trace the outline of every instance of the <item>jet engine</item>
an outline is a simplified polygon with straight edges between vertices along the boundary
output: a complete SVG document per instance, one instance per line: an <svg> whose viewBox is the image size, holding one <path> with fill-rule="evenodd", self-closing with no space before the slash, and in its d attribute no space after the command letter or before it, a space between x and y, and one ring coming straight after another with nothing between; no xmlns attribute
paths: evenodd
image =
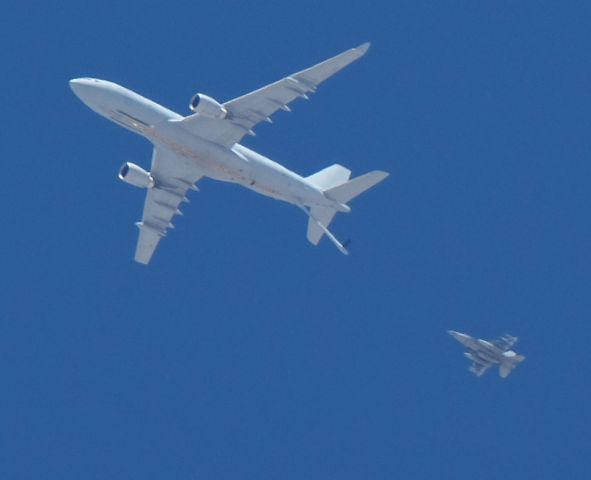
<svg viewBox="0 0 591 480"><path fill-rule="evenodd" d="M120 168L118 177L125 182L134 186L141 188L154 188L155 182L151 174L132 162L127 162Z"/></svg>
<svg viewBox="0 0 591 480"><path fill-rule="evenodd" d="M193 96L190 102L190 109L195 113L202 116L214 119L225 119L228 114L227 110L222 105L212 98L206 95L199 93Z"/></svg>

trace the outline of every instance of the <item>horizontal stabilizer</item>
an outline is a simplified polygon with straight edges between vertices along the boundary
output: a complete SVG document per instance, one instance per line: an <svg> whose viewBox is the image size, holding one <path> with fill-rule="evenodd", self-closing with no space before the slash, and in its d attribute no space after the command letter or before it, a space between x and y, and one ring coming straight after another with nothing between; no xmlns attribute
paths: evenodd
<svg viewBox="0 0 591 480"><path fill-rule="evenodd" d="M525 361L525 356L517 354L514 358L514 361L516 364L522 362L524 359Z"/></svg>
<svg viewBox="0 0 591 480"><path fill-rule="evenodd" d="M388 172L378 171L373 171L355 178L341 185L329 189L325 192L326 196L341 203L345 204L367 190L383 180L389 176Z"/></svg>
<svg viewBox="0 0 591 480"><path fill-rule="evenodd" d="M323 229L318 224L318 222L327 228L328 228L337 212L336 210L322 207L311 207L310 217L308 223L307 238L312 245L317 245L320 241L325 233Z"/></svg>
<svg viewBox="0 0 591 480"><path fill-rule="evenodd" d="M501 363L499 369L499 373L502 378L506 378L518 364L525 360L525 356L517 354L511 356L511 362Z"/></svg>
<svg viewBox="0 0 591 480"><path fill-rule="evenodd" d="M472 373L479 377L483 375L490 366L490 365L477 364L475 363L470 366L468 370Z"/></svg>

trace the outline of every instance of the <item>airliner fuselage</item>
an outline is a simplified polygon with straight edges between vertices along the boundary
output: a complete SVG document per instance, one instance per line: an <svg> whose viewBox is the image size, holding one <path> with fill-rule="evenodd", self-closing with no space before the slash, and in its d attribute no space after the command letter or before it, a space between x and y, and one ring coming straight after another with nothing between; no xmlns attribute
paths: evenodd
<svg viewBox="0 0 591 480"><path fill-rule="evenodd" d="M180 156L195 164L207 177L221 181L236 183L267 196L300 206L319 206L336 209L340 211L349 211L348 207L326 198L323 192L308 182L303 177L266 157L237 143L229 149L211 142L194 134L181 122L184 117L130 90L112 82L93 78L71 79L70 84L75 93L88 107L108 119L150 140L153 144L166 146Z"/></svg>

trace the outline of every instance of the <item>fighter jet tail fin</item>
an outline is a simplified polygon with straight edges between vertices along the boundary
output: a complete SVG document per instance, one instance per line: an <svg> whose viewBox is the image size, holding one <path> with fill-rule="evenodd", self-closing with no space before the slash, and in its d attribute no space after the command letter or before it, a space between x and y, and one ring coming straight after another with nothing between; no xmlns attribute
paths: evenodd
<svg viewBox="0 0 591 480"><path fill-rule="evenodd" d="M512 358L512 362L508 364L503 364L505 363L500 364L499 369L499 374L501 378L506 378L512 372L515 367L526 358L522 355L515 354Z"/></svg>

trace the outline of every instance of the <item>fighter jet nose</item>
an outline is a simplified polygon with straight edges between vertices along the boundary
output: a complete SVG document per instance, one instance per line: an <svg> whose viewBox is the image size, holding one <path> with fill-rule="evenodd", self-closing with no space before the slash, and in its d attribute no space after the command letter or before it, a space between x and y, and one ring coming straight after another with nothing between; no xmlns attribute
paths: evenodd
<svg viewBox="0 0 591 480"><path fill-rule="evenodd" d="M462 342L468 338L469 338L468 335L452 330L448 330L448 332L452 337L458 341Z"/></svg>

